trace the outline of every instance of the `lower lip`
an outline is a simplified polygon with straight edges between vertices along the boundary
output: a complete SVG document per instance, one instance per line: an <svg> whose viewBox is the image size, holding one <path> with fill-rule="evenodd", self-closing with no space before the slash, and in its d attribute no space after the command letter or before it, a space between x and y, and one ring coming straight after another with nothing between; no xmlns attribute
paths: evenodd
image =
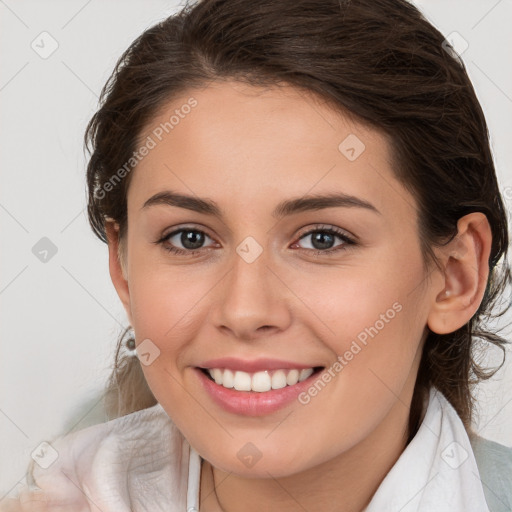
<svg viewBox="0 0 512 512"><path fill-rule="evenodd" d="M225 410L232 413L250 416L259 416L272 413L284 407L294 401L300 393L304 391L311 385L312 381L317 379L322 371L317 371L303 381L291 386L286 387L265 392L241 391L226 388L209 379L199 368L194 368L199 377L202 385L213 401Z"/></svg>

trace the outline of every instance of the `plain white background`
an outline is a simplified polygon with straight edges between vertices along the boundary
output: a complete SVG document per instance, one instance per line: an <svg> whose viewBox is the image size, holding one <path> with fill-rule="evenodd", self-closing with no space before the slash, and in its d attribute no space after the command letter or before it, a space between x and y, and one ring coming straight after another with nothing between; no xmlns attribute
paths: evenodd
<svg viewBox="0 0 512 512"><path fill-rule="evenodd" d="M31 453L41 442L100 420L101 416L101 393L112 363L115 342L127 320L108 273L107 247L93 235L86 218L85 179L86 158L82 146L84 127L96 109L98 96L118 57L139 34L177 9L177 2L156 0L115 2L102 0L26 1L0 0L0 32L2 51L0 55L1 155L0 221L2 226L0 289L1 325L0 352L0 499L22 479ZM506 196L508 210L512 209L512 154L510 140L512 129L512 67L510 63L512 0L453 0L449 1L421 0L414 2L445 36L457 31L470 46L461 54L488 121L501 188ZM480 434L512 447L512 352L506 366L494 379L479 387L480 409L477 425ZM33 248L45 236L52 242L57 252L44 263L34 255ZM40 55L51 50L58 45L52 55Z"/></svg>

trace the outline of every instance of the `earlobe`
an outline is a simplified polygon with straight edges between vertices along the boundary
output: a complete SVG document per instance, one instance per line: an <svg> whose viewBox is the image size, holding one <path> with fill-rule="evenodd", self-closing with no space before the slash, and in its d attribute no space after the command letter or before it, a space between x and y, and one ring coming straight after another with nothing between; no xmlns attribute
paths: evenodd
<svg viewBox="0 0 512 512"><path fill-rule="evenodd" d="M455 331L467 323L477 311L483 298L489 274L489 259L492 241L492 232L486 216L479 212L474 212L459 219L457 236L442 248L442 261L444 272L443 288L436 292L427 321L429 329L439 334L447 334Z"/></svg>
<svg viewBox="0 0 512 512"><path fill-rule="evenodd" d="M108 241L109 261L109 271L113 284L122 303L126 311L130 324L133 326L131 315L130 296L126 269L124 268L120 259L119 248L119 225L112 219L107 219L105 223L105 229Z"/></svg>

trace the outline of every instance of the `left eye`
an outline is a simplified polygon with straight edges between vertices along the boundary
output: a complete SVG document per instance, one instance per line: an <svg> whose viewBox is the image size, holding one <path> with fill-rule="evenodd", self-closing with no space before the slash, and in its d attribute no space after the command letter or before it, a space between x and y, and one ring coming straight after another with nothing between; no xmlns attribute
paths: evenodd
<svg viewBox="0 0 512 512"><path fill-rule="evenodd" d="M334 228L317 228L309 231L301 236L299 240L310 238L312 247L306 247L305 249L311 250L315 253L328 253L340 250L345 249L347 245L353 245L356 243L344 233ZM340 239L341 243L333 246L336 238Z"/></svg>

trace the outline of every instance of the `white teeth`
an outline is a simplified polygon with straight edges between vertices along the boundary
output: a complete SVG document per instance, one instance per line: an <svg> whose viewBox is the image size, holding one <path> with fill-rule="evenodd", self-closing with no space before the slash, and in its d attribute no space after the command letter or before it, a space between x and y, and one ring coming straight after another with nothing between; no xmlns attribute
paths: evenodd
<svg viewBox="0 0 512 512"><path fill-rule="evenodd" d="M293 369L294 370L290 370L287 376L286 381L288 385L293 385L297 383L298 382L299 374L299 370Z"/></svg>
<svg viewBox="0 0 512 512"><path fill-rule="evenodd" d="M227 388L233 388L234 386L234 376L232 371L227 369L223 371L222 380L222 386L226 387Z"/></svg>
<svg viewBox="0 0 512 512"><path fill-rule="evenodd" d="M216 383L220 385L221 384L223 383L223 373L221 369L216 368L212 370L214 372L210 371L211 376L213 377Z"/></svg>
<svg viewBox="0 0 512 512"><path fill-rule="evenodd" d="M309 369L304 369L300 371L300 374L298 379L300 383L301 382L308 378L313 372L313 369L311 368L307 368Z"/></svg>
<svg viewBox="0 0 512 512"><path fill-rule="evenodd" d="M272 376L272 389L279 389L285 387L286 387L287 383L286 380L286 376L283 370L277 370Z"/></svg>
<svg viewBox="0 0 512 512"><path fill-rule="evenodd" d="M285 387L294 385L305 380L314 372L313 368L304 369L300 370L296 369L281 369L273 371L260 371L253 374L241 371L234 371L227 369L214 368L208 370L210 375L218 385L228 388L233 388L239 391L245 391L266 392L272 389L280 389Z"/></svg>
<svg viewBox="0 0 512 512"><path fill-rule="evenodd" d="M240 371L236 371L234 378L234 388L239 391L251 391L251 375L245 372Z"/></svg>
<svg viewBox="0 0 512 512"><path fill-rule="evenodd" d="M272 388L271 379L270 375L265 371L261 371L256 373L252 377L252 385L251 387L253 391L264 392L268 391Z"/></svg>

